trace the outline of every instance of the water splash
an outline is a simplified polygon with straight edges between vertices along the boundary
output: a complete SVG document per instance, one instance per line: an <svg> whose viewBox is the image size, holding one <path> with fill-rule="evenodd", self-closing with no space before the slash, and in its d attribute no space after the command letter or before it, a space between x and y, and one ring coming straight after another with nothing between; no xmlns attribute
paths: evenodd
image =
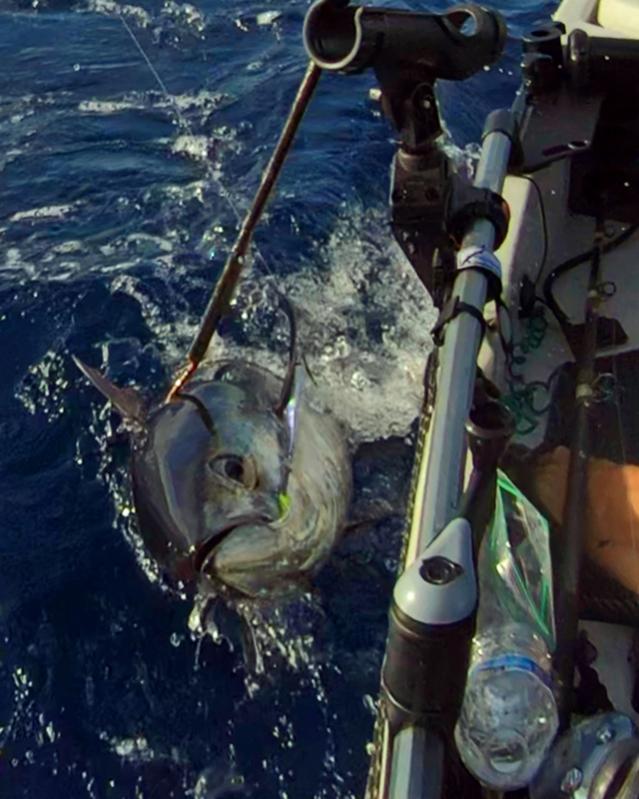
<svg viewBox="0 0 639 799"><path fill-rule="evenodd" d="M279 289L291 299L299 317L300 343L314 378L313 392L317 392L322 404L337 416L348 432L353 443L393 435L406 435L419 409L423 390L423 372L432 344L429 332L436 318L431 301L399 249L387 236L385 213L352 208L338 222L326 244L316 251L316 261L281 279ZM254 274L243 283L236 301L235 310L253 347L251 357L274 371L281 371L281 361L267 348L284 335L281 328L274 341L265 323L277 301L266 280ZM243 357L242 349L231 340L215 338L210 351L210 357Z"/></svg>
<svg viewBox="0 0 639 799"><path fill-rule="evenodd" d="M68 378L66 359L57 348L47 351L41 360L29 367L27 374L18 385L15 394L29 412L34 414L38 411L42 411L50 422L55 422L65 413L67 404L67 393L70 387L70 382Z"/></svg>
<svg viewBox="0 0 639 799"><path fill-rule="evenodd" d="M129 21L141 28L148 28L152 26L153 22L153 18L150 13L141 7L127 4L119 3L114 0L89 0L85 9L87 13L94 13L110 17L123 16Z"/></svg>
<svg viewBox="0 0 639 799"><path fill-rule="evenodd" d="M198 776L193 790L186 792L195 799L228 799L233 796L250 796L254 795L252 788L247 784L245 779L239 771L235 759L235 751L231 745L227 754L221 756L202 770Z"/></svg>

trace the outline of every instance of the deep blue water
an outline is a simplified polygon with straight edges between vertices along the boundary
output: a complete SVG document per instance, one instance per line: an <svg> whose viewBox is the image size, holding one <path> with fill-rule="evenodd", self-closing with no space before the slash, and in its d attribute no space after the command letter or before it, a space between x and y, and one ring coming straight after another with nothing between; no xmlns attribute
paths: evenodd
<svg viewBox="0 0 639 799"><path fill-rule="evenodd" d="M264 616L265 675L248 677L241 650L188 635L189 604L159 589L137 556L126 496L126 445L118 438L116 420L74 370L70 352L104 368L120 383L134 382L158 397L179 362L236 230L238 216L248 205L304 70L301 29L306 3L241 0L150 1L0 0L0 606L0 794L3 799L101 797L334 797L362 795L373 718L367 697L375 696L402 523L388 519L344 541L318 578L314 592ZM424 362L427 324L418 315L428 306L412 282L395 282L384 218L392 134L366 96L373 78L325 76L256 239L264 262L309 306L307 328L324 321L331 341L309 339L309 346L357 441L410 430L411 404L376 374L376 363L387 357L407 374ZM518 35L554 5L512 0L500 5L512 32L501 64L462 85L442 86L442 105L449 128L460 148L478 140L486 111L509 102L517 85ZM370 447L356 459L357 501L365 513L374 498L407 481L411 446L397 438L394 449ZM247 320L230 332L244 349L275 347L254 304ZM131 29L170 93L167 100L122 21ZM267 268L256 262L256 285ZM446 3L417 6L440 10Z"/></svg>

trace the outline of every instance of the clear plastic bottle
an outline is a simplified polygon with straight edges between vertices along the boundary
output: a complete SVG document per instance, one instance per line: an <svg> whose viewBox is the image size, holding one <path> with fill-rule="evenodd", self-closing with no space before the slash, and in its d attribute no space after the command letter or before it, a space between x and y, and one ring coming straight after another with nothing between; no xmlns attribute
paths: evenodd
<svg viewBox="0 0 639 799"><path fill-rule="evenodd" d="M497 790L511 790L528 785L541 765L556 734L558 723L557 708L552 689L551 651L554 646L554 629L547 522L505 476L500 473L494 521L480 552L479 567L480 602L476 630L462 708L455 732L456 743L463 762L482 784Z"/></svg>

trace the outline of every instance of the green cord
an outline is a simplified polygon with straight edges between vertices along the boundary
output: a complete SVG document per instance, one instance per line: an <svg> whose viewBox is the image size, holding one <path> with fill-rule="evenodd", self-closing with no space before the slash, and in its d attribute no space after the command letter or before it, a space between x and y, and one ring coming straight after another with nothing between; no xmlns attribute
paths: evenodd
<svg viewBox="0 0 639 799"><path fill-rule="evenodd" d="M524 334L521 340L514 345L512 354L508 366L509 375L508 384L509 393L503 397L503 401L513 414L516 422L516 432L520 435L525 435L534 431L538 425L540 417L546 413L549 407L550 381L546 383L539 381L525 382L519 368L525 365L528 354L540 348L545 338L548 323L542 308L538 308L534 314L527 319ZM540 407L537 395L541 391L545 392L543 403Z"/></svg>

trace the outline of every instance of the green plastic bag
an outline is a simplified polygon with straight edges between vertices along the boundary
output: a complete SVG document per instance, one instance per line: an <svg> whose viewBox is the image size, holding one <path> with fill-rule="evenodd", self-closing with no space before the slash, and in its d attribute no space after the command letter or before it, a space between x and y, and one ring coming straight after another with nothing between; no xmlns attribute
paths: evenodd
<svg viewBox="0 0 639 799"><path fill-rule="evenodd" d="M549 651L554 651L556 641L553 596L552 566L550 552L549 525L546 519L509 479L504 473L498 470L495 509L485 546L482 568L488 571L485 587L497 594L492 598L498 600L504 612L516 622L531 623L545 641Z"/></svg>

